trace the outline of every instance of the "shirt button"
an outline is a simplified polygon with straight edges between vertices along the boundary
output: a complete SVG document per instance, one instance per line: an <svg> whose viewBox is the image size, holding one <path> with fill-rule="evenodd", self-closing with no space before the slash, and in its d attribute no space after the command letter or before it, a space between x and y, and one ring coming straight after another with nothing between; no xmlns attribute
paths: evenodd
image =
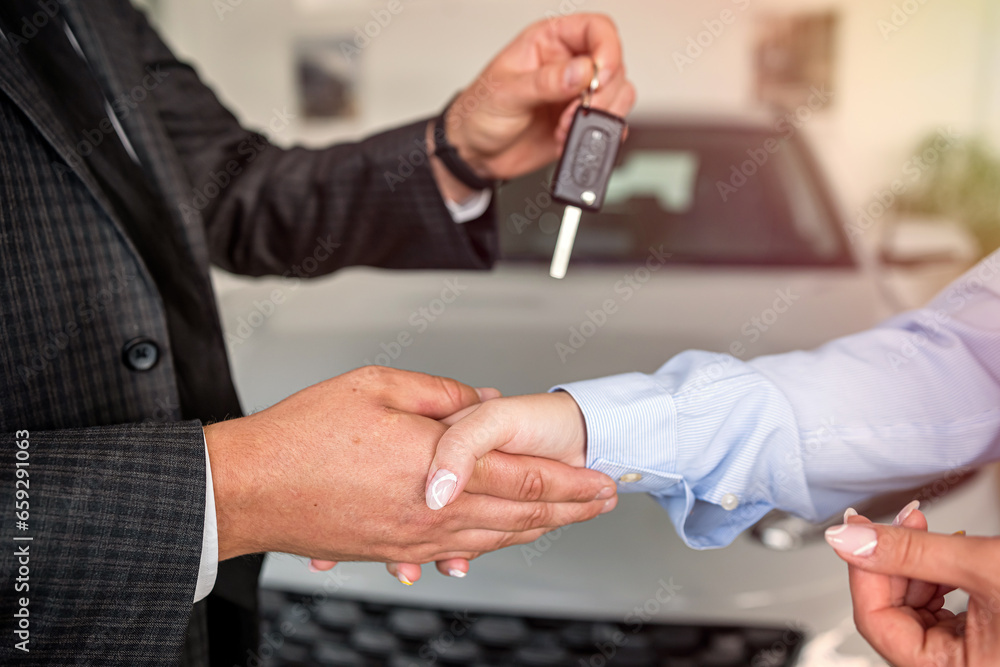
<svg viewBox="0 0 1000 667"><path fill-rule="evenodd" d="M139 337L131 340L124 345L122 352L123 363L131 370L142 372L152 369L158 362L160 354L159 348L153 340L143 337Z"/></svg>
<svg viewBox="0 0 1000 667"><path fill-rule="evenodd" d="M721 497L721 505L725 510L730 511L735 510L739 506L740 502L739 498L735 495L731 493L728 493Z"/></svg>
<svg viewBox="0 0 1000 667"><path fill-rule="evenodd" d="M640 481L642 479L642 475L638 473L629 473L622 475L618 480L623 483L631 483Z"/></svg>

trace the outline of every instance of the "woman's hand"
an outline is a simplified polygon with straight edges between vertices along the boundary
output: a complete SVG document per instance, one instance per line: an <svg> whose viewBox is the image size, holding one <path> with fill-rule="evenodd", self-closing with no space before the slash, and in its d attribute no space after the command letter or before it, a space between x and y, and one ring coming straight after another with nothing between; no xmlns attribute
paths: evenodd
<svg viewBox="0 0 1000 667"><path fill-rule="evenodd" d="M586 427L583 415L572 396L565 392L497 398L469 407L441 421L451 427L439 441L428 474L426 490L426 503L431 510L440 510L460 496L480 459L493 450L514 454L546 458L576 467L583 467L586 463Z"/></svg>
<svg viewBox="0 0 1000 667"><path fill-rule="evenodd" d="M925 516L911 503L899 515L893 526L875 525L865 517L845 515L846 524L828 529L826 539L849 565L849 577L856 624L860 633L887 660L897 667L975 667L1000 664L1000 538L985 538L929 533ZM956 614L944 608L944 594L961 587L970 597L968 611Z"/></svg>

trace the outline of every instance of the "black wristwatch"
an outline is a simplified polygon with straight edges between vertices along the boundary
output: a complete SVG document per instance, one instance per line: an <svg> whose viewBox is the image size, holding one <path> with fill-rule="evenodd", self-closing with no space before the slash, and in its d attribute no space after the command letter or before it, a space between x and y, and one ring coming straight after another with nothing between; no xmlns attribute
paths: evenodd
<svg viewBox="0 0 1000 667"><path fill-rule="evenodd" d="M433 154L440 158L445 167L461 182L473 190L481 190L490 189L495 185L495 181L480 177L459 154L457 149L447 141L445 122L448 111L457 98L457 95L445 108L435 121L433 136L434 147Z"/></svg>

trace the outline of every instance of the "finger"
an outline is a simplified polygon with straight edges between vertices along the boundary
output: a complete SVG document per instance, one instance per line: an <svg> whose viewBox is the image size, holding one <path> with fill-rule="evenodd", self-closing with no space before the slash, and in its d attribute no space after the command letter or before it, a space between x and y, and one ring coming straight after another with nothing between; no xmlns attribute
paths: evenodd
<svg viewBox="0 0 1000 667"><path fill-rule="evenodd" d="M637 94L636 89L633 83L626 81L620 92L618 92L609 104L605 108L613 114L624 117L630 113L635 105L637 98Z"/></svg>
<svg viewBox="0 0 1000 667"><path fill-rule="evenodd" d="M431 510L440 510L461 494L472 475L478 460L489 452L506 444L516 437L519 426L511 416L509 411L499 410L487 410L481 405L467 413L461 421L452 426L441 438L430 466L426 488L426 503Z"/></svg>
<svg viewBox="0 0 1000 667"><path fill-rule="evenodd" d="M917 579L903 579L906 583L903 593L902 604L916 609L923 608L936 597L938 584ZM906 506L896 519L900 519L899 524L903 527L926 532L928 525L925 515L918 509L919 505L918 500ZM912 511L906 511L912 507Z"/></svg>
<svg viewBox="0 0 1000 667"><path fill-rule="evenodd" d="M868 572L897 575L959 587L974 595L989 587L988 577L992 570L983 564L995 563L1000 556L1000 540L958 536L916 531L907 528L875 525L856 525L835 526L827 530L827 540L844 560Z"/></svg>
<svg viewBox="0 0 1000 667"><path fill-rule="evenodd" d="M408 586L412 585L420 579L422 572L421 565L405 563L388 563L386 566L387 571L401 583Z"/></svg>
<svg viewBox="0 0 1000 667"><path fill-rule="evenodd" d="M478 404L482 400L477 390L456 380L421 373L391 369L380 369L383 395L387 406L402 411L420 415L434 419L440 419L453 414L467 407Z"/></svg>
<svg viewBox="0 0 1000 667"><path fill-rule="evenodd" d="M613 81L605 88L599 89L592 101L591 106L598 109L603 110L618 116L626 116L631 110L635 103L636 97L635 86L629 81L622 78Z"/></svg>
<svg viewBox="0 0 1000 667"><path fill-rule="evenodd" d="M934 597L923 606L924 609L931 613L935 614L943 608L945 603L945 598L941 596Z"/></svg>
<svg viewBox="0 0 1000 667"><path fill-rule="evenodd" d="M935 595L935 597L943 597L956 590L957 590L957 587L945 585L938 585Z"/></svg>
<svg viewBox="0 0 1000 667"><path fill-rule="evenodd" d="M476 494L465 494L453 504L449 511L451 525L458 530L482 529L504 532L524 532L542 528L554 529L565 525L589 520L603 513L611 511L617 504L617 496L606 500L596 500L585 503L574 503L520 502Z"/></svg>
<svg viewBox="0 0 1000 667"><path fill-rule="evenodd" d="M495 388L476 388L476 392L477 392L481 401L485 401L494 399L502 397L502 392Z"/></svg>
<svg viewBox="0 0 1000 667"><path fill-rule="evenodd" d="M589 86L593 77L593 60L587 56L580 56L564 60L560 60L546 64L518 76L509 84L508 89L511 95L525 106L533 107L541 103L553 103L564 102L581 95Z"/></svg>
<svg viewBox="0 0 1000 667"><path fill-rule="evenodd" d="M623 67L621 42L617 28L611 19L606 15L587 13L576 13L554 19L546 25L555 37L572 54L590 56L600 69L600 81L602 85L619 74Z"/></svg>
<svg viewBox="0 0 1000 667"><path fill-rule="evenodd" d="M316 573L330 570L338 564L337 562L317 559L311 559L308 566L311 571Z"/></svg>
<svg viewBox="0 0 1000 667"><path fill-rule="evenodd" d="M896 526L902 525L905 520L907 528L926 530L926 522L921 514L917 513L920 503L916 499L904 506L894 519L892 525ZM905 604L907 593L911 586L911 579L893 574L890 578L892 599L893 606L901 606ZM920 605L908 605L912 606L922 606Z"/></svg>
<svg viewBox="0 0 1000 667"><path fill-rule="evenodd" d="M477 463L472 477L465 490L474 494L485 494L516 501L571 502L578 503L611 499L617 492L615 482L605 474L584 468L577 468L553 460L494 451L483 457Z"/></svg>
<svg viewBox="0 0 1000 667"><path fill-rule="evenodd" d="M469 560L462 558L452 558L439 561L437 561L436 566L439 572L446 576L454 578L464 578L468 573L470 566Z"/></svg>
<svg viewBox="0 0 1000 667"><path fill-rule="evenodd" d="M855 622L859 632L882 656L891 661L896 661L894 654L900 646L920 646L923 639L924 627L913 610L894 607L891 576L867 571L849 564L849 582ZM873 523L864 516L856 515L846 519L848 525L869 526Z"/></svg>
<svg viewBox="0 0 1000 667"><path fill-rule="evenodd" d="M848 564L849 582L856 619L893 606L892 580L886 575L868 572ZM847 519L847 525L872 525L871 521L864 516L856 515Z"/></svg>
<svg viewBox="0 0 1000 667"><path fill-rule="evenodd" d="M483 530L478 529L463 531L457 535L458 549L443 550L435 556L435 560L441 561L462 558L470 560L481 554L495 551L502 548L534 542L554 529L548 528L539 528L534 530L518 532Z"/></svg>
<svg viewBox="0 0 1000 667"><path fill-rule="evenodd" d="M453 414L440 419L439 422L449 427L457 423L476 410L480 406L477 404L463 409Z"/></svg>

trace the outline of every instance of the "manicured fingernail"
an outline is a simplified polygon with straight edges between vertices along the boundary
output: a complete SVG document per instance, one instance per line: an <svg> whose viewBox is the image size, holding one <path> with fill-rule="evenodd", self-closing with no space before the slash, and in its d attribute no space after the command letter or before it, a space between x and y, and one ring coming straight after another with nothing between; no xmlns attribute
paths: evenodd
<svg viewBox="0 0 1000 667"><path fill-rule="evenodd" d="M441 469L436 472L426 492L426 503L431 510L439 510L446 506L451 500L457 485L458 478L455 474L447 470Z"/></svg>
<svg viewBox="0 0 1000 667"><path fill-rule="evenodd" d="M449 576L457 578L462 578L466 577L467 573L457 568L449 569Z"/></svg>
<svg viewBox="0 0 1000 667"><path fill-rule="evenodd" d="M595 496L595 500L609 499L614 496L616 490L612 487L605 487L600 490L600 492Z"/></svg>
<svg viewBox="0 0 1000 667"><path fill-rule="evenodd" d="M966 531L964 530L959 530L952 534L954 536L964 536L966 535Z"/></svg>
<svg viewBox="0 0 1000 667"><path fill-rule="evenodd" d="M617 502L617 498L613 498L606 501L601 511L601 514L607 513L611 511L615 508Z"/></svg>
<svg viewBox="0 0 1000 667"><path fill-rule="evenodd" d="M569 64L564 73L564 84L567 89L578 89L583 83L585 78L591 75L591 64L589 58L576 58Z"/></svg>
<svg viewBox="0 0 1000 667"><path fill-rule="evenodd" d="M877 535L874 530L864 525L855 524L851 525L846 524L829 528L825 532L826 541L838 552L848 553L855 556L867 556L874 552L877 545Z"/></svg>
<svg viewBox="0 0 1000 667"><path fill-rule="evenodd" d="M318 573L321 572L313 563L311 560L308 564L308 568L310 572L314 573Z"/></svg>
<svg viewBox="0 0 1000 667"><path fill-rule="evenodd" d="M901 526L909 515L920 506L920 500L914 500L909 503L900 511L892 522L892 526Z"/></svg>
<svg viewBox="0 0 1000 667"><path fill-rule="evenodd" d="M848 518L859 515L858 513L854 508L850 507L845 510L843 517L843 523L847 523Z"/></svg>
<svg viewBox="0 0 1000 667"><path fill-rule="evenodd" d="M407 586L411 586L414 584L402 573L397 574L397 579L403 584Z"/></svg>

